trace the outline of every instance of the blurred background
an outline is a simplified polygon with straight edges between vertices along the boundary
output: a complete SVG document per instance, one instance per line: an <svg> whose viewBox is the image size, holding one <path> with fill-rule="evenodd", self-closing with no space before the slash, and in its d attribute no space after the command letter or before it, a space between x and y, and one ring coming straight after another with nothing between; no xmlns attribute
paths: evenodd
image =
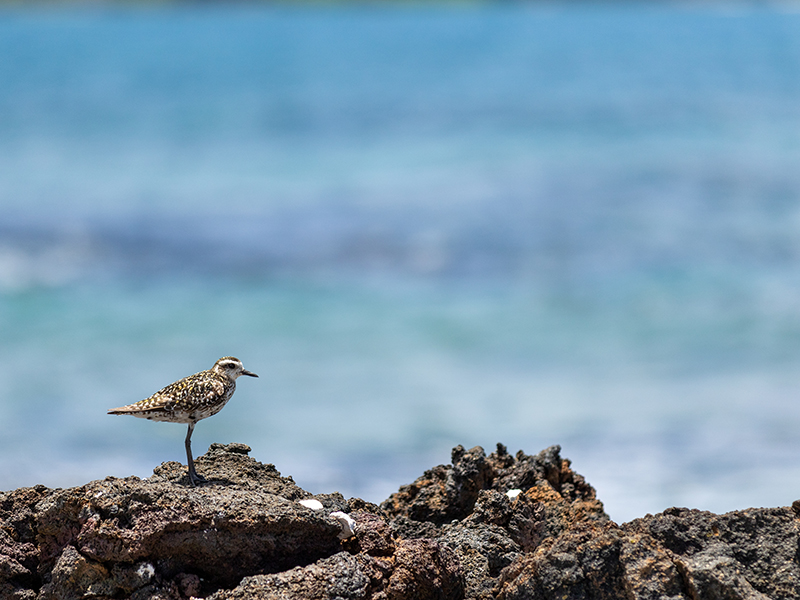
<svg viewBox="0 0 800 600"><path fill-rule="evenodd" d="M335 491L377 502L435 465L448 462L454 444L492 449L498 441L531 454L557 442L618 522L677 505L720 511L789 504L800 497L800 25L800 5L674 4L420 4L402 5L6 5L0 9L0 490L30 485L71 486L109 475L147 477L162 460L184 461L185 426L105 415L107 409L140 400L178 378L210 367L222 355L236 355L261 378L242 380L233 401L217 416L199 424L192 439L198 456L213 442L241 442L313 493Z"/></svg>

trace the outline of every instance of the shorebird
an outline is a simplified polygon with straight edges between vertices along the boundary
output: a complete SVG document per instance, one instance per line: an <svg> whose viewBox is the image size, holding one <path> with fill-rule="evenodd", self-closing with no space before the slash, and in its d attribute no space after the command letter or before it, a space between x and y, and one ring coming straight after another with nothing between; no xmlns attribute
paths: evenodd
<svg viewBox="0 0 800 600"><path fill-rule="evenodd" d="M108 410L108 414L121 415L130 415L155 421L179 423L188 423L188 428L185 443L188 465L188 473L191 485L195 486L206 479L196 473L191 450L191 437L196 423L219 412L231 398L236 388L236 379L242 375L258 377L255 373L245 370L241 361L237 358L228 356L218 359L212 368L181 379L165 387L146 399L121 407Z"/></svg>

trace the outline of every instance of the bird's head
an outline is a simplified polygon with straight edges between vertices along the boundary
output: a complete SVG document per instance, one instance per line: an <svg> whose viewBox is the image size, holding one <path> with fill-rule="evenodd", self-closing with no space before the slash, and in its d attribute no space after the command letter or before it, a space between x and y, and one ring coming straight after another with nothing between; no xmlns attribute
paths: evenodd
<svg viewBox="0 0 800 600"><path fill-rule="evenodd" d="M244 368L242 362L237 358L228 356L219 359L215 364L212 370L225 376L226 376L235 381L239 376L244 375L254 377L258 377L258 375L245 369Z"/></svg>

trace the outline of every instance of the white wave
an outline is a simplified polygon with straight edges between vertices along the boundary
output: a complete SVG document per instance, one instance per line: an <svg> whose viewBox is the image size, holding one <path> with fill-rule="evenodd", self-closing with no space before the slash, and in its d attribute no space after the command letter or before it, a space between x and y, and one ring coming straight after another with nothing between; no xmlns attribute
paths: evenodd
<svg viewBox="0 0 800 600"><path fill-rule="evenodd" d="M18 292L38 287L59 287L75 281L84 275L95 260L95 252L89 243L84 241L68 241L33 249L27 249L8 244L0 246L0 292Z"/></svg>

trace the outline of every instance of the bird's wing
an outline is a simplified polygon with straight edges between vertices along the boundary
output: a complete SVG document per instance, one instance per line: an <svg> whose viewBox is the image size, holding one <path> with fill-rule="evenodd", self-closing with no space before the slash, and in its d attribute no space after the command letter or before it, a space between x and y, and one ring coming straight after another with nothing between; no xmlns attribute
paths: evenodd
<svg viewBox="0 0 800 600"><path fill-rule="evenodd" d="M184 391L182 398L195 403L204 404L214 403L225 394L225 386L220 380L216 379L203 378L193 382L191 388Z"/></svg>
<svg viewBox="0 0 800 600"><path fill-rule="evenodd" d="M222 382L214 378L209 378L202 373L198 373L175 382L163 388L148 398L129 405L108 410L108 414L116 414L139 413L166 411L189 409L195 404L204 404L211 403L224 394L225 388Z"/></svg>
<svg viewBox="0 0 800 600"><path fill-rule="evenodd" d="M205 404L214 402L225 393L225 388L222 382L215 378L211 378L203 374L197 374L176 382L156 393L152 398L158 398L161 405L167 410L180 409L192 409L198 404Z"/></svg>

